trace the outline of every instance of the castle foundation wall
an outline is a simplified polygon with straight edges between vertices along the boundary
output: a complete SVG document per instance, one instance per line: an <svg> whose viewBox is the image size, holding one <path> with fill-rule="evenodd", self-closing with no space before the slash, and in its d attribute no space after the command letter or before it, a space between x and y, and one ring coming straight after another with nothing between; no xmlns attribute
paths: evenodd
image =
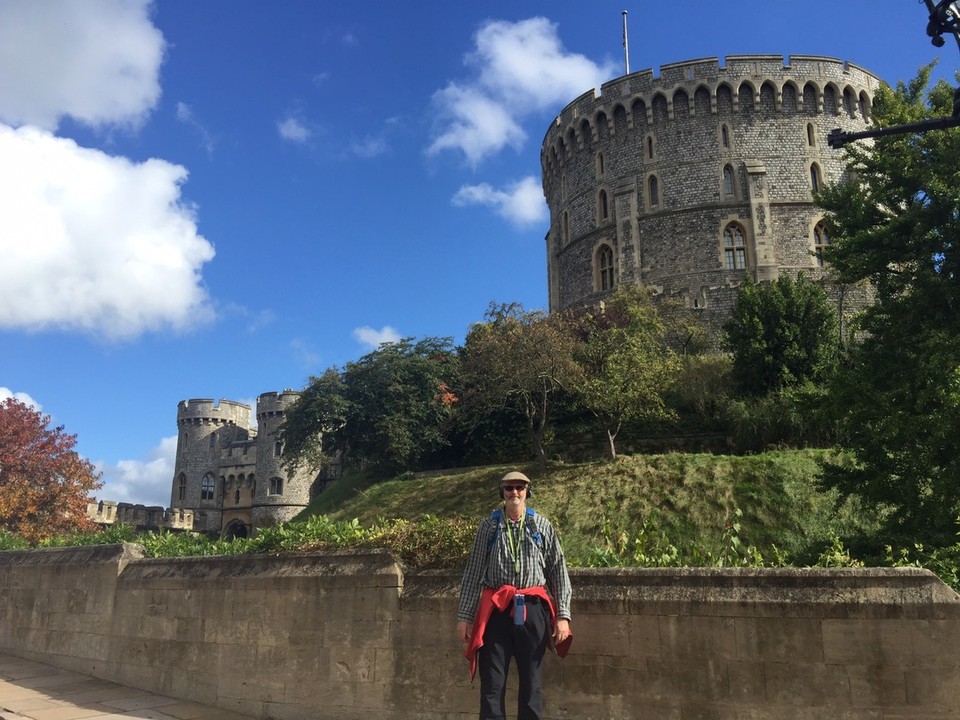
<svg viewBox="0 0 960 720"><path fill-rule="evenodd" d="M138 545L0 552L0 650L147 690L264 718L454 720L476 717L478 688L470 683L454 630L458 571L404 572L388 553L372 551L145 560ZM548 656L545 674L546 718L592 719L669 718L763 719L840 717L852 720L960 718L960 598L928 571L904 568L847 570L645 569L574 570L574 646L566 660Z"/></svg>

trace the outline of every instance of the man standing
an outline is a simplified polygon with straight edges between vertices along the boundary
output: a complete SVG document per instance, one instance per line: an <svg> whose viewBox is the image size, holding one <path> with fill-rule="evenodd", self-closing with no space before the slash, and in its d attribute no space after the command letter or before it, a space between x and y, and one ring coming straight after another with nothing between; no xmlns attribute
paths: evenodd
<svg viewBox="0 0 960 720"><path fill-rule="evenodd" d="M522 472L509 472L500 480L499 491L505 505L480 522L462 580L457 629L459 639L465 644L465 655L471 663L471 677L479 664L481 683L481 720L504 720L506 680L511 659L516 658L519 678L518 720L540 720L542 709L541 687L542 661L548 645L554 647L561 657L565 655L572 639L570 628L571 585L560 543L550 521L526 507L526 499L531 496L530 481Z"/></svg>

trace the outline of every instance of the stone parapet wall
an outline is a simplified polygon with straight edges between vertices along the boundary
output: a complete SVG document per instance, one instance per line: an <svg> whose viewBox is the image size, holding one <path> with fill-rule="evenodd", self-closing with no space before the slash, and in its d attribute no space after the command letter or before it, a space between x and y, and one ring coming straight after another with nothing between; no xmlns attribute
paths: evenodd
<svg viewBox="0 0 960 720"><path fill-rule="evenodd" d="M122 502L100 501L87 503L86 514L89 519L101 526L111 526L117 524L129 525L139 530L157 530L164 529L176 531L193 531L194 517L192 510L165 508L158 506L147 506Z"/></svg>
<svg viewBox="0 0 960 720"><path fill-rule="evenodd" d="M147 560L136 545L0 553L0 650L106 679L263 718L302 719L465 720L476 717L478 686L471 686L454 632L458 571L406 572L385 552L344 552ZM575 639L572 654L563 660L547 657L545 717L556 719L708 718L881 720L960 718L960 598L929 572L906 568L853 570L617 569L573 570Z"/></svg>

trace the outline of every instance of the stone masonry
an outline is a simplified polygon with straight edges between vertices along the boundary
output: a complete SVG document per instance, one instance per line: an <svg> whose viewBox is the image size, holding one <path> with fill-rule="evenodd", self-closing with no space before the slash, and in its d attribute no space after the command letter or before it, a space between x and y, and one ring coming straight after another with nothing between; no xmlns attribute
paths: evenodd
<svg viewBox="0 0 960 720"><path fill-rule="evenodd" d="M882 81L861 67L832 58L813 56L728 55L722 67L715 57L661 66L659 76L649 69L615 79L573 101L558 115L547 132L541 150L543 190L551 215L546 241L550 312L595 304L621 284L642 284L652 289L657 299L672 298L700 312L707 326L719 327L727 316L745 275L761 282L800 272L823 283L844 314L863 306L869 296L856 289L841 292L829 286L829 274L816 252L829 240L821 223L823 213L812 203L815 188L844 178L843 153L826 146L829 130L859 131L869 127L872 100Z"/></svg>
<svg viewBox="0 0 960 720"><path fill-rule="evenodd" d="M386 551L351 551L144 560L139 545L113 546L0 552L0 651L164 695L211 705L251 717L278 720L468 720L477 717L478 685L470 683L454 624L460 570L407 572ZM547 656L545 672L545 720L821 720L958 720L960 711L960 598L928 571L917 569L573 569L573 647L567 659Z"/></svg>
<svg viewBox="0 0 960 720"><path fill-rule="evenodd" d="M257 427L251 427L251 410L248 405L228 400L194 399L181 401L177 412L178 441L170 507L175 511L191 511L194 517L193 530L215 533L223 537L245 537L254 533L256 529L288 521L305 508L321 482L313 473L302 471L291 474L281 464L281 445L278 434L286 409L300 396L296 391L262 393L258 398L256 411Z"/></svg>

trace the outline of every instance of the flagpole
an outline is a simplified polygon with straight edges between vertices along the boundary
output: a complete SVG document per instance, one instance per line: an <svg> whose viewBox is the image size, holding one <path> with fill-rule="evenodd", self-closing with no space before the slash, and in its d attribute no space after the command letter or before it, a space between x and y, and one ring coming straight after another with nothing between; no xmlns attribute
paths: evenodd
<svg viewBox="0 0 960 720"><path fill-rule="evenodd" d="M630 75L629 56L628 38L627 27L627 10L622 11L623 25L623 45L624 51L625 75Z"/></svg>

